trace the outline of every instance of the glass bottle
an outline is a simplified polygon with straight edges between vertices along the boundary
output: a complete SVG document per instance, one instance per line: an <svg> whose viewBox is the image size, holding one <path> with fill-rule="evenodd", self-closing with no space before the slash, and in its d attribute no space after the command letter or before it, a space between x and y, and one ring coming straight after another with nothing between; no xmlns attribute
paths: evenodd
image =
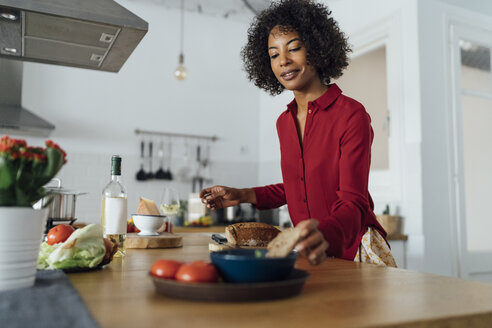
<svg viewBox="0 0 492 328"><path fill-rule="evenodd" d="M117 155L113 155L111 161L111 180L102 191L102 212L101 223L105 237L109 239L118 246L117 253L113 256L120 257L125 256L125 246L127 223L127 194L124 186L121 180L121 157Z"/></svg>

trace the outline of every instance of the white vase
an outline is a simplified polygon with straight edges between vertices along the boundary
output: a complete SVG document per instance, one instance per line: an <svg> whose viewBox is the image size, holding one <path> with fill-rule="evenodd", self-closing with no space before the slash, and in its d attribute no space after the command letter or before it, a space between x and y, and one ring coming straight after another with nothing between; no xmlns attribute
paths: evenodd
<svg viewBox="0 0 492 328"><path fill-rule="evenodd" d="M48 213L47 209L36 210L28 207L0 207L0 291L34 286L38 256Z"/></svg>

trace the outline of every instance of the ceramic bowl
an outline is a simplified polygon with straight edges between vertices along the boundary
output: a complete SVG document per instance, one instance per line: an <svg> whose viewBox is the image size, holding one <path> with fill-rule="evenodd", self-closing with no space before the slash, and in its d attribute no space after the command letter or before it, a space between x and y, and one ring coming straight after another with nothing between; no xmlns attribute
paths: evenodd
<svg viewBox="0 0 492 328"><path fill-rule="evenodd" d="M160 234L156 231L163 226L164 220L167 217L163 215L142 215L132 214L134 225L141 231L137 235L144 236L155 236Z"/></svg>
<svg viewBox="0 0 492 328"><path fill-rule="evenodd" d="M292 252L287 256L283 258L265 258L266 249L235 249L233 250L227 250L210 253L211 262L216 265L225 281L229 282L246 283L276 281L286 279L292 271L297 258L297 253Z"/></svg>

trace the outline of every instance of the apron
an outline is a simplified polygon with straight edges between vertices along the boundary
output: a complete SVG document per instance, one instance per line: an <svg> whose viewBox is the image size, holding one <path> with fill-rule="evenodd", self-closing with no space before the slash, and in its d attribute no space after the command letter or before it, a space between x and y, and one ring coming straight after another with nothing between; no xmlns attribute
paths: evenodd
<svg viewBox="0 0 492 328"><path fill-rule="evenodd" d="M396 263L392 255L388 244L384 238L380 234L376 229L369 227L366 232L363 236L360 244L359 249L354 259L355 262L369 263L384 266L393 267L397 267Z"/></svg>

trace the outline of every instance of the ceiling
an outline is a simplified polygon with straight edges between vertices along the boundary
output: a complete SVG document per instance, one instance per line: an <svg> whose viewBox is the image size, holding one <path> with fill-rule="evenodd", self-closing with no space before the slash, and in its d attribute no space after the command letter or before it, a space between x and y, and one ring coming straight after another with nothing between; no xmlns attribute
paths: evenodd
<svg viewBox="0 0 492 328"><path fill-rule="evenodd" d="M202 14L219 17L223 17L229 19L248 22L255 16L253 15L267 8L272 0L184 0L184 4L186 12L198 12ZM157 4L172 10L179 10L181 7L181 0L128 0L128 1ZM339 2L345 0L325 0L321 3L330 3Z"/></svg>
<svg viewBox="0 0 492 328"><path fill-rule="evenodd" d="M249 20L254 16L254 12L258 12L268 7L270 0L184 0L184 4L186 12L196 12L213 16L221 16L228 19L239 20ZM179 10L181 7L181 0L129 0L135 2L141 2L157 4L173 10Z"/></svg>

